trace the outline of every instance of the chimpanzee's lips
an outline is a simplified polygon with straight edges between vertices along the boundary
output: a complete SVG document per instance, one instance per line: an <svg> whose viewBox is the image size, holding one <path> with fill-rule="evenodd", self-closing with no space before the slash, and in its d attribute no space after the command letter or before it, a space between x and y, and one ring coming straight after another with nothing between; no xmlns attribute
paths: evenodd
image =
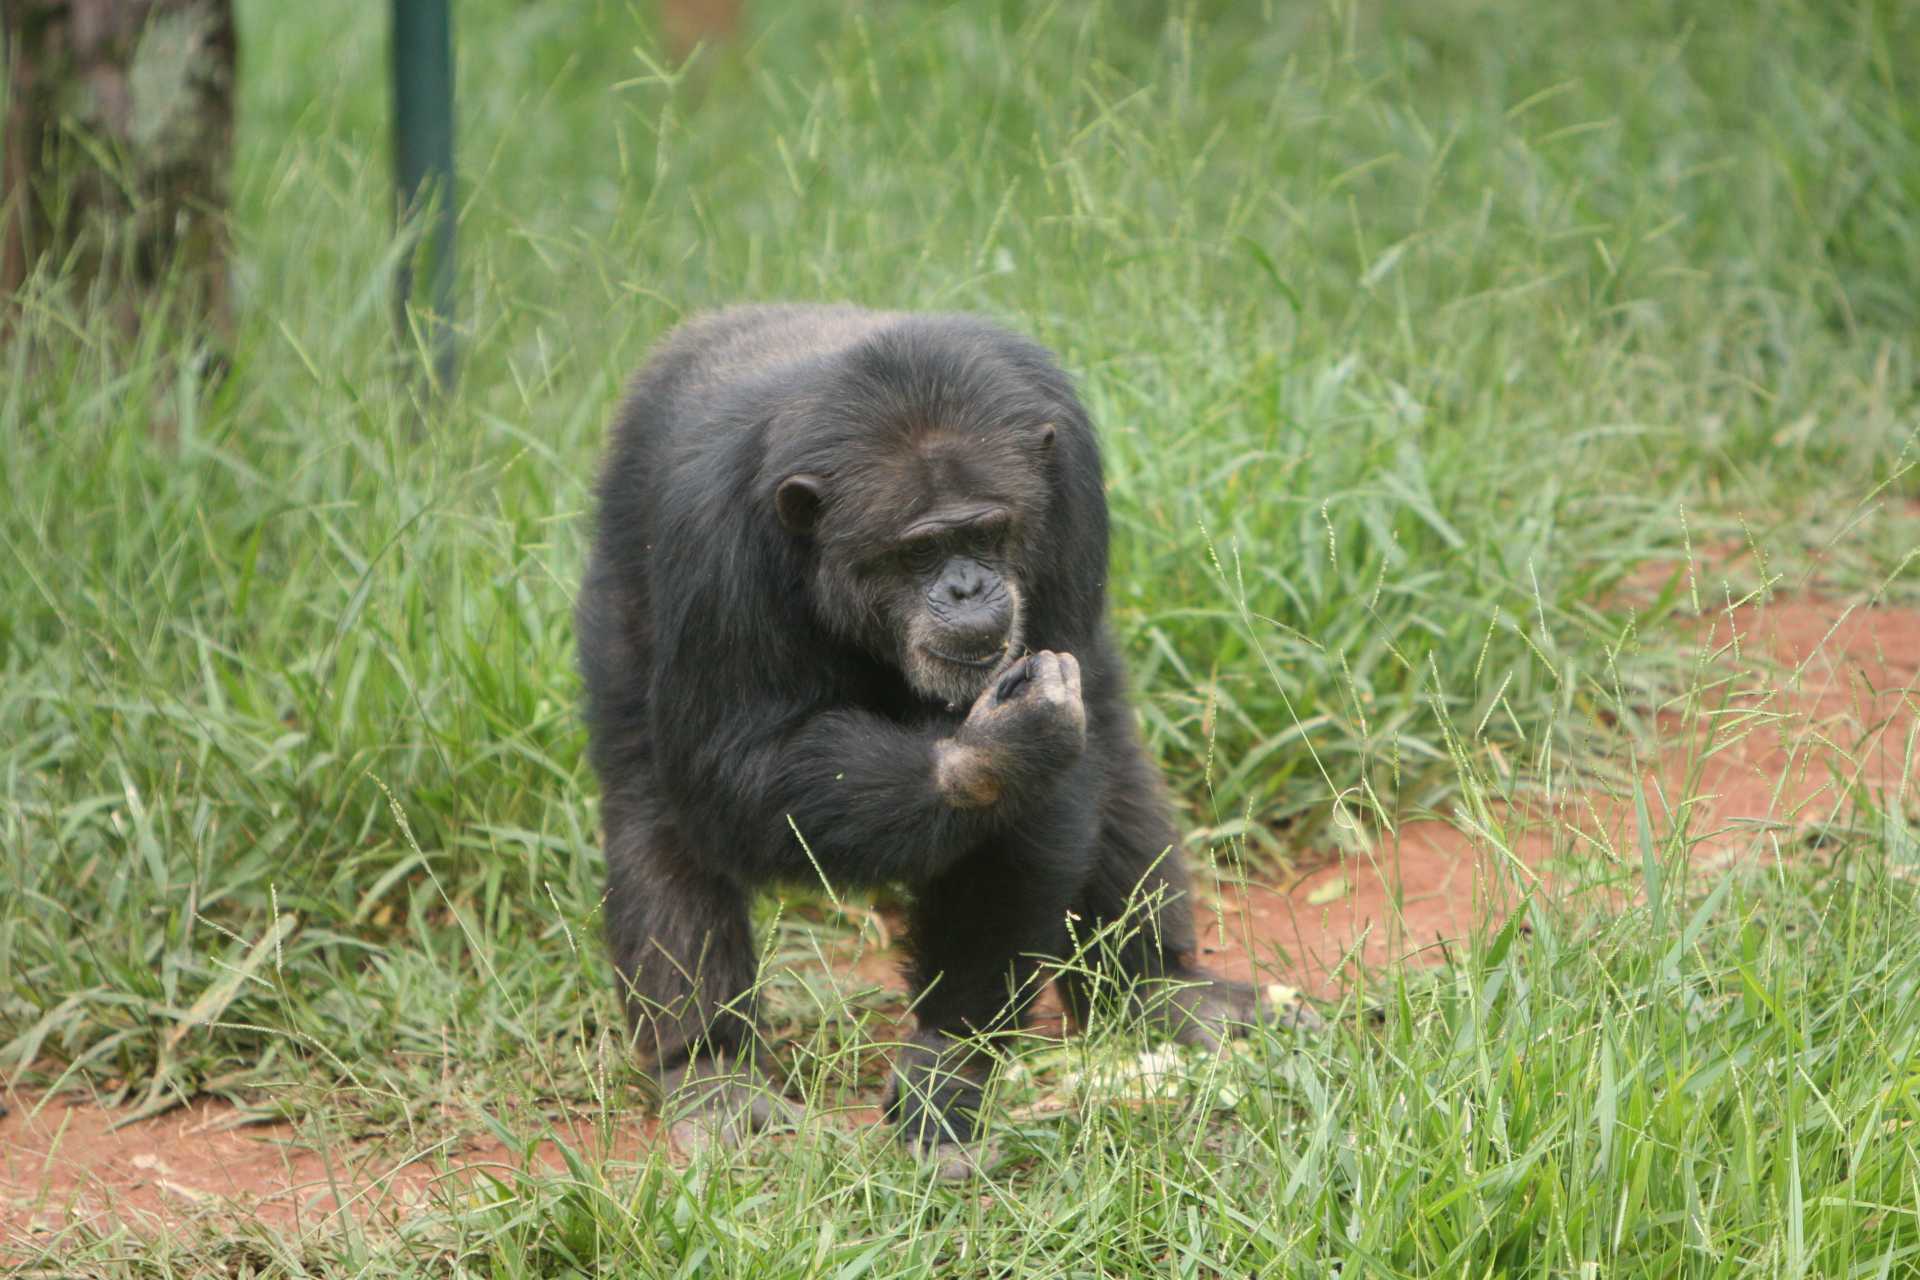
<svg viewBox="0 0 1920 1280"><path fill-rule="evenodd" d="M922 646L925 652L943 661L956 665L977 668L987 668L997 664L1005 653L1004 643L982 653L979 657L962 657L953 655L931 646Z"/></svg>

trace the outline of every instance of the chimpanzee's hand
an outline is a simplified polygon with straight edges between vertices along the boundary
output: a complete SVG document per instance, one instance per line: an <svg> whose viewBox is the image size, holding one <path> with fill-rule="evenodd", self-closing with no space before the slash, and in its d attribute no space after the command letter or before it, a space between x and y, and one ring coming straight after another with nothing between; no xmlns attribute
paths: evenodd
<svg viewBox="0 0 1920 1280"><path fill-rule="evenodd" d="M1060 767L1078 758L1086 744L1086 714L1082 696L1080 667L1074 655L1043 650L1018 661L977 697L956 737L963 744L986 748L1004 757L1010 767L1051 771L1048 766Z"/></svg>
<svg viewBox="0 0 1920 1280"><path fill-rule="evenodd" d="M1086 747L1086 712L1082 697L1079 664L1072 654L1041 651L1017 662L977 697L959 730L936 749L936 782L951 804L964 809L991 806L1028 781L1051 776L1078 759Z"/></svg>

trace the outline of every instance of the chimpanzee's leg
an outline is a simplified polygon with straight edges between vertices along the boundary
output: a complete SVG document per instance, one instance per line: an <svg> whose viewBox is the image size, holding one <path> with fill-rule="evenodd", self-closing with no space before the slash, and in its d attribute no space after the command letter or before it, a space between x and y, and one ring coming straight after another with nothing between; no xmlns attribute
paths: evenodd
<svg viewBox="0 0 1920 1280"><path fill-rule="evenodd" d="M797 1109L777 1096L756 1061L761 1049L755 1025L754 992L757 964L747 896L739 886L709 874L677 853L671 828L615 801L606 804L608 890L605 908L606 928L634 1036L637 1055L662 1088L663 1112L677 1139L691 1142L713 1137L735 1142L748 1131L793 1118Z"/></svg>
<svg viewBox="0 0 1920 1280"><path fill-rule="evenodd" d="M886 1112L911 1147L939 1162L942 1177L965 1177L983 1163L979 1150L982 1096L993 1062L984 1042L1018 1030L1024 1013L1044 982L1043 963L1065 952L1067 911L1091 853L1092 814L1089 806L1069 798L1051 814L1037 814L1016 833L964 859L934 881L917 888L910 916L911 973L916 999L917 1030L899 1054Z"/></svg>
<svg viewBox="0 0 1920 1280"><path fill-rule="evenodd" d="M1246 1028L1260 1013L1255 987L1214 976L1198 968L1190 883L1159 775L1130 730L1120 738L1102 813L1094 866L1073 903L1077 934L1087 950L1062 972L1061 990L1072 1014L1084 1026L1098 997L1112 997L1143 1010L1181 1043L1214 1045ZM1274 1011L1272 1015L1299 1025L1314 1020L1310 1010Z"/></svg>

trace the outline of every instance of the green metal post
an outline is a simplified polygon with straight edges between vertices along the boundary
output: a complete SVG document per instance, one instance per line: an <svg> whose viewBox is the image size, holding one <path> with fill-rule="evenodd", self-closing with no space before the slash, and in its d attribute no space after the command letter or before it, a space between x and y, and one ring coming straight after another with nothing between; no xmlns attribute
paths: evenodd
<svg viewBox="0 0 1920 1280"><path fill-rule="evenodd" d="M453 149L453 51L449 0L391 0L394 142L398 215L404 232L412 233L414 220L430 216L432 225L419 228L419 243L402 262L398 284L397 318L403 342L407 339L407 307L413 296L416 263L428 286L423 322L440 387L451 388L455 367L453 300L456 196Z"/></svg>

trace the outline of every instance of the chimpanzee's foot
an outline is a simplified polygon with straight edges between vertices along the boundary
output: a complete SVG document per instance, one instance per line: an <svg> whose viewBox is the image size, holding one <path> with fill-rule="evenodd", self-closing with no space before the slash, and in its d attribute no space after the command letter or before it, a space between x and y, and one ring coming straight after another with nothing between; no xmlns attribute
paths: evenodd
<svg viewBox="0 0 1920 1280"><path fill-rule="evenodd" d="M728 1147L739 1146L749 1135L767 1130L798 1127L805 1114L805 1108L781 1096L776 1086L754 1066L701 1056L661 1073L663 1097L661 1112L674 1144L689 1152L716 1142Z"/></svg>
<svg viewBox="0 0 1920 1280"><path fill-rule="evenodd" d="M936 1181L952 1183L969 1182L986 1175L998 1164L1000 1153L998 1144L990 1140L969 1143L942 1142L930 1148L916 1148L915 1153L923 1163L933 1168Z"/></svg>
<svg viewBox="0 0 1920 1280"><path fill-rule="evenodd" d="M1232 1038L1246 1035L1255 1025L1264 1024L1305 1031L1323 1030L1324 1021L1298 997L1283 1006L1275 1006L1250 984L1189 973L1148 998L1152 1018L1161 1023L1178 1043L1216 1049Z"/></svg>
<svg viewBox="0 0 1920 1280"><path fill-rule="evenodd" d="M997 1149L981 1137L985 1085L992 1061L975 1046L961 1043L939 1033L921 1032L900 1052L885 1109L886 1118L896 1126L900 1139L924 1162L934 1167L939 1181L966 1181L990 1169L997 1157Z"/></svg>

